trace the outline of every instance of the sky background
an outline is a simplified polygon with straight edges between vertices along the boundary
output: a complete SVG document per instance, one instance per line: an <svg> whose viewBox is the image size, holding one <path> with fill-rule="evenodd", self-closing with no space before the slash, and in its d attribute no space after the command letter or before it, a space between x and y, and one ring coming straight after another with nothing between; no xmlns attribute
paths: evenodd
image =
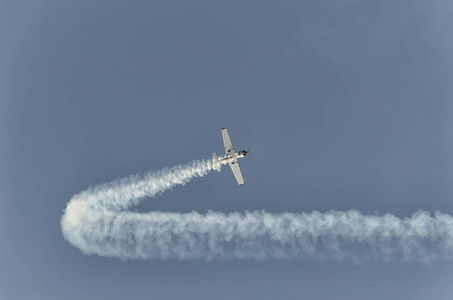
<svg viewBox="0 0 453 300"><path fill-rule="evenodd" d="M239 261L215 262L193 261L122 261L94 256L86 256L63 239L60 222L64 207L73 195L91 186L140 172L172 166L223 152L220 128L227 126L236 148L253 150L240 164L247 184L240 188L229 170L194 179L191 183L144 202L134 209L142 211L206 212L210 210L225 212L263 210L270 212L302 212L357 209L364 214L393 214L403 219L420 210L453 214L453 109L452 105L453 59L453 4L448 0L430 1L318 1L62 1L48 0L20 1L2 0L0 10L0 299L331 299L452 299L453 264L448 262L429 265L375 262L357 266L350 263L323 263L292 261Z"/></svg>

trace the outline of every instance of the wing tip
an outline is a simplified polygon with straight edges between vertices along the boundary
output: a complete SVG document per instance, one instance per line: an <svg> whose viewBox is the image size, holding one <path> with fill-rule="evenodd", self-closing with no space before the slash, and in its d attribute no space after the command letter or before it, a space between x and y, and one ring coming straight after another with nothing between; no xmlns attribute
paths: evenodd
<svg viewBox="0 0 453 300"><path fill-rule="evenodd" d="M243 186L245 184L243 183L241 184L239 184L239 186Z"/></svg>
<svg viewBox="0 0 453 300"><path fill-rule="evenodd" d="M225 130L227 128L223 128L220 130Z"/></svg>

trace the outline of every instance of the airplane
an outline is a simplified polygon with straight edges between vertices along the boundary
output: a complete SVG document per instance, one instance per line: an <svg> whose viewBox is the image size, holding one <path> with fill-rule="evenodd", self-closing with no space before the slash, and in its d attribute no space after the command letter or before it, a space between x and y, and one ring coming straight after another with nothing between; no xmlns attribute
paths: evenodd
<svg viewBox="0 0 453 300"><path fill-rule="evenodd" d="M213 166L219 173L221 170L221 166L228 163L229 164L236 179L239 185L240 186L244 185L244 181L240 167L238 159L246 156L248 151L242 150L236 153L234 148L230 137L227 128L222 128L222 133L225 150L226 154L225 157L221 157L219 158L215 152L212 153L213 161Z"/></svg>

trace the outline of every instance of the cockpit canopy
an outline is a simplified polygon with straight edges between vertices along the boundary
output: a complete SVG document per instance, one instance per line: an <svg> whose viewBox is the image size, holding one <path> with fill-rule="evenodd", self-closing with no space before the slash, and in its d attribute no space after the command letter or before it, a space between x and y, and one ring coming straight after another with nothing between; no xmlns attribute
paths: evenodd
<svg viewBox="0 0 453 300"><path fill-rule="evenodd" d="M247 151L243 150L241 150L238 154L242 156L246 156L247 155Z"/></svg>

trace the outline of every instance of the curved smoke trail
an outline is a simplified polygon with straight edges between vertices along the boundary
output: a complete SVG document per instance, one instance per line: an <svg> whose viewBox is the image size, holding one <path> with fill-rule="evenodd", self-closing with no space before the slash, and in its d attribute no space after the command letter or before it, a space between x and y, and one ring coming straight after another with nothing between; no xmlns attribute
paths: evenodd
<svg viewBox="0 0 453 300"><path fill-rule="evenodd" d="M453 217L437 212L432 216L426 212L417 212L409 218L401 219L389 214L382 216L363 215L355 210L343 212L335 211L326 212L269 214L263 211L224 214L217 212L209 212L205 215L194 212L184 214L160 212L138 213L127 210L145 197L152 197L176 186L185 184L195 177L203 177L212 170L212 161L195 161L189 164L142 175L137 175L94 187L75 195L67 205L61 221L62 231L66 240L84 253L123 259L146 259L151 260L174 259L188 260L193 259L215 260L238 259L298 259L316 261L340 261L363 262L372 260L379 261L430 262L442 260L453 260Z"/></svg>

